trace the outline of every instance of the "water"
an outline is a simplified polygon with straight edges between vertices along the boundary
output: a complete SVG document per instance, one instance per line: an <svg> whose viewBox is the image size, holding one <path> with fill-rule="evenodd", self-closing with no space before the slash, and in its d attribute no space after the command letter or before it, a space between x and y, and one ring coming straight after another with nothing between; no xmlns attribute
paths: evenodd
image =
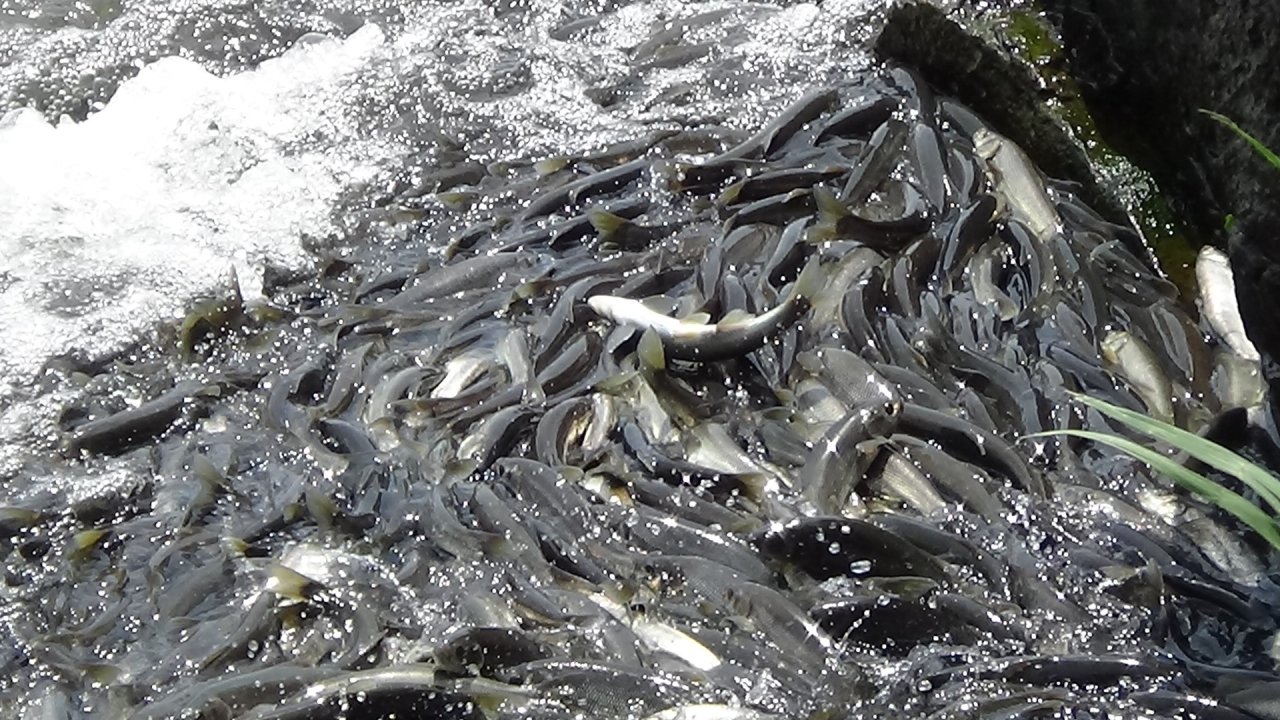
<svg viewBox="0 0 1280 720"><path fill-rule="evenodd" d="M750 129L806 87L868 64L858 45L874 3L808 5L639 3L605 10L601 22L567 35L556 30L598 9L559 3L501 5L473 2L386 7L334 5L294 12L292 5L142 4L102 7L96 15L83 5L8 6L2 43L10 60L0 73L0 85L12 108L0 130L0 367L0 441L48 446L55 401L32 387L50 358L69 357L79 364L101 363L181 315L196 297L225 293L232 273L250 297L267 270L283 275L312 265L347 241L352 206L388 187L401 167L426 168L443 148L461 148L478 162L538 158L606 145L648 131L696 121ZM628 54L667 20L718 10L730 11L691 31L683 42L712 44L709 54L672 69L635 67ZM5 450L0 468L12 475L19 463Z"/></svg>
<svg viewBox="0 0 1280 720"><path fill-rule="evenodd" d="M1002 475L987 439L974 440L973 477L997 511L977 514L955 502L925 518L899 502L903 523L886 530L843 524L839 540L787 523L803 504L771 485L773 503L751 506L752 476L712 504L699 495L666 496L620 455L582 473L516 464L471 477L463 455L490 447L480 412L424 390L470 340L494 392L579 351L569 342L541 358L552 297L518 265L493 279L494 291L423 303L425 317L385 311L379 299L350 299L379 273L443 265L461 228L516 213L539 187L532 161L584 153L692 126L731 146L812 87L871 77L865 46L879 4L459 3L380 5L0 5L0 94L15 108L0 125L0 544L8 565L0 598L0 632L16 641L0 650L0 716L71 717L165 716L181 709L241 713L343 672L399 665L410 687L435 672L417 713L472 718L477 698L511 716L649 716L676 702L730 702L788 717L839 708L887 718L969 708L1147 717L1165 692L1173 706L1209 686L1168 653L1165 641L1209 664L1264 671L1265 621L1250 628L1240 605L1272 603L1262 555L1208 517L1184 532L1177 499L1149 495L1155 481L1131 461L1093 450L1048 471L1056 445L1035 452L1035 475L1061 489L1050 505ZM667 449L678 444L721 483L763 467L775 480L798 473L758 462L775 448L742 428L778 419L765 382L741 370L691 377L693 396L638 376L593 395ZM70 452L66 429L160 397L172 387L194 387L163 439L117 454ZM1061 383L1036 376L1032 404L1014 408L975 394L976 367L943 367L924 341L900 346L969 401L958 414L976 420L992 406L1006 442L1036 423L1068 423ZM617 273L619 283L689 269L717 230L700 201L650 183L635 193L662 206L647 222L679 221L668 249ZM181 359L177 324L203 299L228 300L237 284L245 317ZM949 532L945 573L920 549L840 563L888 534L927 547ZM1131 548L1141 540L1182 555L1163 568L1186 594L1168 599ZM720 432L750 438L727 454L707 424L688 431L678 409L713 407ZM347 717L379 717L379 676L345 701ZM603 319L566 320L570 334L626 345ZM984 338L983 353L1017 370L1018 337ZM980 334L986 314L957 304L953 334ZM1125 257L1074 236L1066 260ZM477 168L477 189L456 193L440 169ZM934 332L914 318L875 317L909 339ZM1129 301L1161 286L1140 272L1117 296ZM1194 421L1213 398L1188 393L1178 411ZM848 624L849 647L814 629L817 622ZM492 416L527 423L519 408L538 399L528 394ZM1163 520L1124 503L1155 497L1168 512ZM350 400L337 391L342 367L358 367ZM553 255L570 271L586 262L573 247ZM478 236L480 252L511 238L501 229ZM522 338L540 354L535 368L520 365ZM592 442L589 432L551 453L569 454ZM399 402L392 413L375 407L380 393ZM663 151L692 157L716 151L698 147Z"/></svg>

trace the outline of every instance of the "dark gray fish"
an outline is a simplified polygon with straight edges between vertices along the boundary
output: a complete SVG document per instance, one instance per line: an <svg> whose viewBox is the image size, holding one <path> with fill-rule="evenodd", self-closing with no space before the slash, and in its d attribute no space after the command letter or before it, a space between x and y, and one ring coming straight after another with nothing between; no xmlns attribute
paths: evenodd
<svg viewBox="0 0 1280 720"><path fill-rule="evenodd" d="M992 195L982 194L960 212L944 237L942 251L939 257L935 273L936 278L955 278L966 264L970 256L978 246L990 239L995 229L993 219L997 203Z"/></svg>
<svg viewBox="0 0 1280 720"><path fill-rule="evenodd" d="M642 545L665 555L696 555L721 564L751 581L768 582L772 573L745 544L715 531L699 527L643 506L636 506L634 516L625 524L629 534Z"/></svg>
<svg viewBox="0 0 1280 720"><path fill-rule="evenodd" d="M798 189L810 188L815 185L843 174L848 169L841 166L790 168L751 175L744 179L728 186L720 195L719 202L725 206L754 202L785 194Z"/></svg>
<svg viewBox="0 0 1280 720"><path fill-rule="evenodd" d="M71 450L108 454L118 454L141 442L148 440L165 431L189 408L194 407L200 397L216 392L217 387L196 381L184 381L157 397L132 408L78 426L70 436L68 443Z"/></svg>
<svg viewBox="0 0 1280 720"><path fill-rule="evenodd" d="M1008 597L1007 569L997 558L964 537L939 529L924 521L897 515L885 514L873 518L873 522L935 557L945 559L953 565L965 565L973 568L987 580L990 589L999 597Z"/></svg>
<svg viewBox="0 0 1280 720"><path fill-rule="evenodd" d="M537 256L527 252L506 252L490 255L482 255L439 267L421 274L415 284L405 288L401 293L385 303L388 307L403 308L465 292L483 289L491 289L517 277L532 277L538 274L536 267Z"/></svg>
<svg viewBox="0 0 1280 720"><path fill-rule="evenodd" d="M900 103L890 96L874 96L870 98L861 99L855 104L835 114L823 124L815 139L815 145L833 137L846 137L859 138L869 135L890 119Z"/></svg>
<svg viewBox="0 0 1280 720"><path fill-rule="evenodd" d="M775 225L784 225L792 221L812 214L815 208L814 195L807 186L798 189L749 203L738 208L726 219L726 228L759 223Z"/></svg>
<svg viewBox="0 0 1280 720"><path fill-rule="evenodd" d="M942 213L947 207L948 195L946 164L944 160L945 150L941 134L930 120L929 122L915 122L911 131L911 157L916 169L917 176L934 213Z"/></svg>
<svg viewBox="0 0 1280 720"><path fill-rule="evenodd" d="M867 199L884 181L892 170L897 159L897 155L907 134L907 125L894 119L888 119L873 134L850 175L839 197L844 202L853 207L861 206Z"/></svg>
<svg viewBox="0 0 1280 720"><path fill-rule="evenodd" d="M841 514L852 504L856 507L861 503L853 491L878 450L876 440L890 434L898 423L902 404L893 400L884 400L853 408L838 422L832 425L812 450L801 472L799 483L802 494L822 512L828 514Z"/></svg>
<svg viewBox="0 0 1280 720"><path fill-rule="evenodd" d="M466 464L468 474L482 472L495 462L498 458L507 454L519 443L532 427L537 411L530 407L522 405L511 405L495 412L482 421L482 425L462 439L458 447L458 459Z"/></svg>
<svg viewBox="0 0 1280 720"><path fill-rule="evenodd" d="M474 627L457 632L435 649L434 656L438 666L448 672L463 674L477 674L484 677L496 677L496 671L552 657L552 652L545 644L518 630L501 627Z"/></svg>
<svg viewBox="0 0 1280 720"><path fill-rule="evenodd" d="M519 220L523 222L546 216L565 209L576 209L589 199L618 190L644 177L650 168L650 160L642 158L600 172L594 173L550 191L532 200L520 215Z"/></svg>
<svg viewBox="0 0 1280 720"><path fill-rule="evenodd" d="M777 562L793 566L819 581L837 577L861 578L870 577L920 577L946 584L950 582L946 569L939 560L892 532L865 521L842 517L816 517L793 521L777 528L770 528L755 541L763 554Z"/></svg>
<svg viewBox="0 0 1280 720"><path fill-rule="evenodd" d="M895 387L870 363L849 350L836 347L819 347L816 351L799 355L797 359L801 366L818 377L834 395L849 408L870 407L901 402L901 396Z"/></svg>
<svg viewBox="0 0 1280 720"><path fill-rule="evenodd" d="M712 163L732 158L746 158L767 157L780 148L794 135L806 125L816 119L837 100L838 94L834 89L814 89L801 97L785 109L775 118L754 135L742 143L707 162Z"/></svg>
<svg viewBox="0 0 1280 720"><path fill-rule="evenodd" d="M484 716L478 704L472 696L451 691L428 664L392 666L354 672L310 684L303 695L275 708L260 709L243 716L247 720L370 720L395 717L429 717L444 720L478 720ZM511 697L518 698L522 695L514 688L507 691ZM501 697L498 684L493 684L493 693Z"/></svg>
<svg viewBox="0 0 1280 720"><path fill-rule="evenodd" d="M768 478L760 473L733 473L702 467L684 460L668 457L653 446L645 436L639 425L628 421L621 430L624 444L636 459L658 478L671 485L687 487L699 494L724 502L736 498L746 498L756 503L760 502Z"/></svg>
<svg viewBox="0 0 1280 720"><path fill-rule="evenodd" d="M981 118L969 108L950 98L943 98L938 103L939 114L942 120L953 129L957 130L971 140L973 136L979 129L988 126Z"/></svg>
<svg viewBox="0 0 1280 720"><path fill-rule="evenodd" d="M955 459L945 451L919 439L901 435L894 435L891 440L903 447L904 454L932 479L938 489L990 523L1001 523L1006 509L992 494L987 486L991 481L978 468Z"/></svg>
<svg viewBox="0 0 1280 720"><path fill-rule="evenodd" d="M586 383L593 381L591 372L599 363L603 347L600 337L594 333L587 332L558 352L556 356L550 357L545 353L537 358L535 367L537 371L537 383L550 401L579 389Z"/></svg>
<svg viewBox="0 0 1280 720"><path fill-rule="evenodd" d="M929 230L932 224L929 208L920 193L909 183L897 182L890 187L896 188L900 197L878 212L881 217L870 216L867 206L857 212L824 187L814 187L813 194L820 219L817 237L824 240L851 239L881 251L897 250L910 240Z"/></svg>
<svg viewBox="0 0 1280 720"><path fill-rule="evenodd" d="M909 108L913 110L919 119L926 122L935 122L938 110L938 102L932 89L918 71L905 66L897 66L890 69L888 81L902 93Z"/></svg>
<svg viewBox="0 0 1280 720"><path fill-rule="evenodd" d="M578 445L586 429L586 421L590 418L591 408L589 400L580 397L563 400L546 411L538 422L535 433L534 448L539 460L553 467L566 464L564 455L572 450L573 446Z"/></svg>
<svg viewBox="0 0 1280 720"><path fill-rule="evenodd" d="M953 615L947 606L940 606L925 598L910 598L892 594L880 595L829 600L810 609L809 615L838 642L849 643L877 654L883 653L890 657L901 658L916 647L934 643L970 645L980 638L968 625L965 618Z"/></svg>
<svg viewBox="0 0 1280 720"><path fill-rule="evenodd" d="M1048 490L1041 475L1032 472L1019 453L1000 437L979 428L966 421L949 414L907 403L902 406L898 424L904 432L935 440L950 451L961 454L969 461L996 471L1015 481L1023 490L1039 497L1047 497Z"/></svg>

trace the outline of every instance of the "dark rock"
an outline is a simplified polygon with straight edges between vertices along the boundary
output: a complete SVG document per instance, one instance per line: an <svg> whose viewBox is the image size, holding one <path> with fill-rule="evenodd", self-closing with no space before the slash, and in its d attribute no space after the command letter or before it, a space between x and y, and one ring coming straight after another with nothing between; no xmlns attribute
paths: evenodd
<svg viewBox="0 0 1280 720"><path fill-rule="evenodd" d="M928 2L909 2L895 6L888 14L884 27L875 42L874 50L884 60L903 62L919 70L929 83L977 111L998 131L1018 143L1048 176L1080 183L1080 195L1108 220L1126 226L1131 223L1123 206L1103 188L1083 147L1047 102L1051 97L1033 67L981 35L978 15L957 22L950 13Z"/></svg>
<svg viewBox="0 0 1280 720"><path fill-rule="evenodd" d="M1223 219L1230 213L1237 221L1227 242L1237 279L1237 291L1245 324L1256 345L1273 358L1280 357L1280 327L1272 303L1280 294L1280 172L1269 165L1240 138L1197 110L1204 108L1225 114L1269 147L1280 148L1280 85L1273 80L1280 65L1280 3L1253 0L1132 0L1122 3L1105 0L1041 0L1059 32L1086 101L1106 141L1150 171L1177 207L1208 238L1227 240Z"/></svg>

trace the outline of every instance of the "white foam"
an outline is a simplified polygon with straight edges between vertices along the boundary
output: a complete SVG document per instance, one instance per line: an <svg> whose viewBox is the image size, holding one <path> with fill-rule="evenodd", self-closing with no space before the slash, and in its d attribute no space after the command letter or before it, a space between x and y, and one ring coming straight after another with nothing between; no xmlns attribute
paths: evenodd
<svg viewBox="0 0 1280 720"><path fill-rule="evenodd" d="M350 151L315 139L332 133L333 112L345 84L384 43L382 32L371 25L342 41L327 40L298 47L252 71L219 79L191 61L165 57L124 84L106 107L83 122L52 125L33 110L16 111L0 122L0 398L30 382L46 359L77 348L91 356L117 351L158 321L177 316L194 297L223 286L232 268L250 283L266 264L297 268L308 261L302 238L331 233L329 213L337 192L369 171Z"/></svg>

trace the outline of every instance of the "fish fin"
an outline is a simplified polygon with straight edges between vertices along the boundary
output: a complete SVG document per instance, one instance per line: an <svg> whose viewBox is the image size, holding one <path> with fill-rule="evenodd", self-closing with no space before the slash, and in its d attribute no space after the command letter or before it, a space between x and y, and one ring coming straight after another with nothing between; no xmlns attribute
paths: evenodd
<svg viewBox="0 0 1280 720"><path fill-rule="evenodd" d="M462 211L469 208L476 197L476 192L460 191L448 191L436 194L436 199L449 209Z"/></svg>
<svg viewBox="0 0 1280 720"><path fill-rule="evenodd" d="M721 193L717 199L717 203L722 206L728 206L736 202L746 181L739 181L728 186Z"/></svg>
<svg viewBox="0 0 1280 720"><path fill-rule="evenodd" d="M822 186L817 186L812 189L819 214L820 224L829 224L835 227L839 220L849 215L849 210L830 189Z"/></svg>
<svg viewBox="0 0 1280 720"><path fill-rule="evenodd" d="M273 563L269 570L269 575L266 585L267 590L278 596L298 602L308 601L323 587L318 582L290 568L278 563Z"/></svg>
<svg viewBox="0 0 1280 720"><path fill-rule="evenodd" d="M822 269L820 257L815 254L809 261L798 277L792 291L794 296L812 302L826 286L826 276Z"/></svg>
<svg viewBox="0 0 1280 720"><path fill-rule="evenodd" d="M612 237L625 227L632 224L630 220L610 212L596 209L586 211L586 217L602 239L608 239Z"/></svg>
<svg viewBox="0 0 1280 720"><path fill-rule="evenodd" d="M88 556L104 537L107 535L108 531L104 529L94 528L78 532L72 537L72 557L76 559L83 559Z"/></svg>
<svg viewBox="0 0 1280 720"><path fill-rule="evenodd" d="M326 529L332 528L338 512L338 506L331 496L325 494L314 488L308 488L304 495L307 511L319 527Z"/></svg>
<svg viewBox="0 0 1280 720"><path fill-rule="evenodd" d="M224 550L230 555L236 557L244 557L252 547L250 543L241 538L233 536L228 536L222 539L221 544Z"/></svg>
<svg viewBox="0 0 1280 720"><path fill-rule="evenodd" d="M475 460L469 459L459 459L446 463L445 468L445 477L450 479L459 480L463 480L471 476L475 471L478 465Z"/></svg>
<svg viewBox="0 0 1280 720"><path fill-rule="evenodd" d="M541 178L562 170L570 164L570 158L563 156L557 156L544 159L534 163L534 169Z"/></svg>
<svg viewBox="0 0 1280 720"><path fill-rule="evenodd" d="M514 544L510 542L507 538L497 535L486 538L480 542L483 555L491 560L496 559L514 559L518 554Z"/></svg>
<svg viewBox="0 0 1280 720"><path fill-rule="evenodd" d="M770 479L765 473L761 472L739 473L737 477L743 488L745 496L753 502L758 503L764 498L766 489Z"/></svg>
<svg viewBox="0 0 1280 720"><path fill-rule="evenodd" d="M679 319L683 322L693 324L707 324L711 319L709 314L704 312L694 312Z"/></svg>
<svg viewBox="0 0 1280 720"><path fill-rule="evenodd" d="M653 328L649 328L641 336L637 349L638 357L643 365L654 370L663 370L666 366L665 351L661 339Z"/></svg>

